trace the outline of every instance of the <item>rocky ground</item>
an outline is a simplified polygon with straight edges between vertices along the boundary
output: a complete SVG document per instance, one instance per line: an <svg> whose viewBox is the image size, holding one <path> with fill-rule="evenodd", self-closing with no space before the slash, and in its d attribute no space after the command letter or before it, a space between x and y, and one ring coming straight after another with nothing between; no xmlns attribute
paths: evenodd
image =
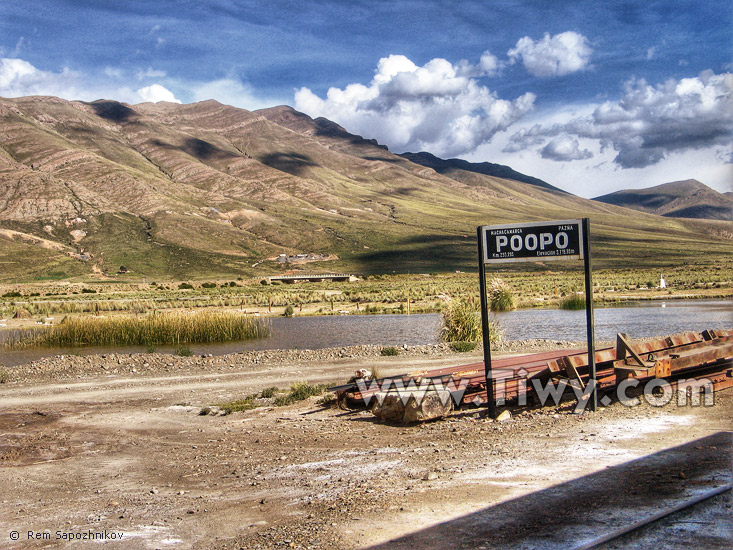
<svg viewBox="0 0 733 550"><path fill-rule="evenodd" d="M251 549L281 548L340 549L363 548L570 548L680 500L730 481L733 392L719 392L714 407L679 407L675 401L661 409L644 403L630 409L617 402L595 414L573 415L566 406L515 412L511 419L502 423L486 418L481 410L458 411L445 420L411 426L384 425L366 411L345 411L318 404L318 397L285 407L264 407L223 416L200 415L202 408L239 398L271 386L286 388L293 382L336 383L346 380L357 367L376 367L384 374L479 361L480 353L456 354L439 345L405 349L396 357L380 357L378 348L361 346L334 350L253 352L219 357L182 357L154 354L48 358L5 370L8 374L0 389L0 546L10 548L79 548L99 544L68 539L85 536L105 537L110 548ZM721 548L733 539L730 492L693 514L673 517L649 535L658 548ZM567 345L531 343L531 351Z"/></svg>
<svg viewBox="0 0 733 550"><path fill-rule="evenodd" d="M224 355L195 355L186 357L160 353L132 353L128 354L112 353L96 355L61 355L49 356L10 367L3 367L0 352L0 367L6 374L7 380L20 381L31 380L35 382L96 377L100 375L116 375L129 374L142 376L183 373L187 374L198 373L236 371L256 365L281 365L285 363L321 363L342 359L379 360L384 346L362 345L339 348L246 351L240 353ZM558 340L504 341L495 352L502 354L527 353L583 347L580 343ZM453 355L448 343L399 347L397 352L409 362L411 357L424 358L438 358ZM458 362L469 356L468 363L482 360L482 347L479 343L472 355L455 355ZM598 343L599 347L612 343ZM388 368L394 362L387 361ZM32 355L38 350L31 350Z"/></svg>

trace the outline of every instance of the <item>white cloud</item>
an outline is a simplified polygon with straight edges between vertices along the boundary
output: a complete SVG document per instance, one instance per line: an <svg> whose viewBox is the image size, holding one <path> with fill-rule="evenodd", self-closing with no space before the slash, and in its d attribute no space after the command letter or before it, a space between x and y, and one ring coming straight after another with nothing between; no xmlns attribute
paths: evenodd
<svg viewBox="0 0 733 550"><path fill-rule="evenodd" d="M548 126L538 125L523 129L513 135L504 152L514 152L543 143L547 139L564 134L597 140L602 150L609 149L616 152L614 163L623 168L640 168L655 164L673 153L715 147L730 147L733 143L733 73L716 74L706 70L697 77L668 81L657 86L651 86L643 80L632 80L626 83L621 100L597 105L592 114Z"/></svg>
<svg viewBox="0 0 733 550"><path fill-rule="evenodd" d="M592 157L593 155L589 150L585 149L581 150L577 139L571 136L566 135L562 135L554 138L544 147L540 151L541 156L544 158L557 161L566 161L587 159Z"/></svg>
<svg viewBox="0 0 733 550"><path fill-rule="evenodd" d="M20 53L24 45L25 40L25 36L21 36L16 43L15 47L13 50L12 54L11 54L13 58L16 58Z"/></svg>
<svg viewBox="0 0 733 550"><path fill-rule="evenodd" d="M141 80L147 78L161 78L166 77L167 73L165 71L153 69L152 67L149 67L143 71L144 70L138 70L136 74L136 79Z"/></svg>
<svg viewBox="0 0 733 550"><path fill-rule="evenodd" d="M159 84L152 84L135 91L124 85L115 86L115 81L121 80L123 74L118 68L106 67L98 79L66 68L59 72L44 71L21 59L11 58L0 58L0 97L17 97L37 95L54 96L70 100L92 101L98 99L111 99L131 103L137 103L145 101L163 101L180 102L169 90Z"/></svg>
<svg viewBox="0 0 733 550"><path fill-rule="evenodd" d="M509 127L533 108L535 94L527 93L512 101L500 99L486 87L479 84L475 78L470 77L465 64L454 65L444 59L436 58L419 67L403 55L392 55L380 60L374 77L368 86L357 83L349 85L343 89L330 88L324 100L307 88L300 88L295 95L295 108L315 117L323 116L340 124L352 132L374 138L398 151L414 150L428 150L440 156L453 156L473 151L478 146L489 141L495 133ZM490 69L491 61L487 55L483 65Z"/></svg>
<svg viewBox="0 0 733 550"><path fill-rule="evenodd" d="M134 74L116 67L106 67L97 74L86 74L65 69L59 72L44 71L21 59L0 58L0 97L19 97L33 95L55 96L69 100L91 101L99 99L110 99L132 104L163 101L181 103L180 96L186 100L199 101L213 99L238 107L253 110L289 102L284 99L260 98L252 89L236 79L221 79L209 82L188 81L169 78L164 71L150 67L137 70ZM141 81L136 89L130 88L127 83L135 80ZM163 84L155 79L165 79ZM177 92L171 91L170 86Z"/></svg>
<svg viewBox="0 0 733 550"><path fill-rule="evenodd" d="M103 72L106 77L113 79L117 79L119 80L123 78L123 73L121 69L113 67L105 67Z"/></svg>
<svg viewBox="0 0 733 550"><path fill-rule="evenodd" d="M514 132L510 131L498 133L491 143L479 147L475 153L461 157L473 162L487 161L508 165L522 173L537 177L574 194L588 198L606 194L621 189L642 188L679 180L696 179L722 192L733 190L733 165L724 163L728 160L720 157L730 149L715 147L680 152L668 156L656 164L640 168L623 169L613 161L617 153L610 147L602 151L598 140L578 138L580 150L586 149L593 153L593 157L569 162L560 162L542 157L538 146L533 146L512 152L506 152L503 148L506 139ZM541 126L547 126L571 118L571 112L575 108L564 108L559 112L555 110L534 112L526 118ZM596 106L581 107L576 105L582 113L593 111Z"/></svg>
<svg viewBox="0 0 733 550"><path fill-rule="evenodd" d="M214 99L222 103L249 110L253 110L270 107L284 103L284 101L273 99L268 99L256 96L254 90L237 79L229 78L226 78L213 81L196 83L189 86L193 97L193 101L201 101Z"/></svg>
<svg viewBox="0 0 733 550"><path fill-rule="evenodd" d="M139 89L135 92L145 101L156 103L162 101L176 103L181 103L181 101L175 98L174 94L164 87L158 84L154 84Z"/></svg>
<svg viewBox="0 0 733 550"><path fill-rule="evenodd" d="M59 73L48 72L39 70L29 63L21 59L13 58L0 58L0 96L13 97L32 95L60 95L56 92L68 93L78 88L79 74L66 69Z"/></svg>
<svg viewBox="0 0 733 550"><path fill-rule="evenodd" d="M496 75L501 68L501 64L496 56L492 54L488 51L484 51L480 59L479 66L481 70L482 74L490 76Z"/></svg>
<svg viewBox="0 0 733 550"><path fill-rule="evenodd" d="M586 69L589 65L592 51L586 38L581 34L571 31L551 36L547 33L540 41L534 41L528 36L521 38L513 49L509 50L507 54L512 63L521 60L526 70L535 76L541 77L560 76Z"/></svg>

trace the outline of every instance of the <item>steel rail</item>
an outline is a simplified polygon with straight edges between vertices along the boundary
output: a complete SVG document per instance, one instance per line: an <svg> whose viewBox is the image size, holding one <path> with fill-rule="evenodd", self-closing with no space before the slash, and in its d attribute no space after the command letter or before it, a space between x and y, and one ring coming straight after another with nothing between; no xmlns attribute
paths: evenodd
<svg viewBox="0 0 733 550"><path fill-rule="evenodd" d="M631 532L635 531L677 512L691 507L699 503L729 491L733 488L733 484L730 483L696 496L667 509L658 512L646 518L621 528L574 548L574 550L591 550Z"/></svg>

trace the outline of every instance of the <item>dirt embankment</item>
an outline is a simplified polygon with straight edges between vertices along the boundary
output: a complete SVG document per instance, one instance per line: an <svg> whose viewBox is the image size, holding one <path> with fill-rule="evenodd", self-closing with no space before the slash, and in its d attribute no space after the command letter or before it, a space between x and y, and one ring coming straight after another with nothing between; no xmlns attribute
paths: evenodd
<svg viewBox="0 0 733 550"><path fill-rule="evenodd" d="M200 416L201 407L239 398L268 386L286 387L293 381L334 382L345 380L357 368L375 366L384 374L477 361L480 354L460 355L437 349L404 350L398 357L386 357L362 347L342 350L255 352L215 358L139 355L50 358L9 370L15 377L0 386L0 544L8 549L94 547L96 543L69 542L69 537L87 533L106 537L110 548L245 549L268 548L335 549L368 548L567 548L652 512L656 508L731 480L732 391L717 393L714 407L625 407L617 402L595 414L573 415L564 407L521 412L506 422L490 421L481 410L458 411L446 420L413 426L394 426L377 422L371 413L324 408L313 399L285 407L269 407L223 416ZM663 540L669 549L678 541L700 548L722 548L733 534L728 497L701 523L672 523Z"/></svg>
<svg viewBox="0 0 733 550"><path fill-rule="evenodd" d="M76 354L48 356L24 363L5 368L10 378L17 381L30 380L36 381L96 376L129 374L142 376L149 375L222 371L236 371L254 365L278 365L289 362L326 362L342 359L350 359L383 362L382 354L383 346L371 345L359 345L339 348L248 351L224 355L196 355L187 357L158 353L109 353L85 356ZM386 360L386 366L409 363L415 360L444 358L453 364L469 363L482 360L482 345L478 345L472 353L456 354L447 343L398 347L397 352L404 361ZM525 353L582 347L581 343L557 340L504 341L495 352L505 354ZM0 351L0 368L2 368L3 355ZM32 349L28 355L35 355L38 350ZM12 362L17 362L14 356Z"/></svg>

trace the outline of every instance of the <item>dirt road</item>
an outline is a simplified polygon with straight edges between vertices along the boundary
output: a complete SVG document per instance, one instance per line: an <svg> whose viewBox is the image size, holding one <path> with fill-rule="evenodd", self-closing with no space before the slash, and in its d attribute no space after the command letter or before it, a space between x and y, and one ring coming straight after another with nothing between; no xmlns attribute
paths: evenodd
<svg viewBox="0 0 733 550"><path fill-rule="evenodd" d="M409 427L380 424L367 411L347 412L317 405L315 399L284 407L261 408L225 416L199 416L202 407L238 398L270 386L286 387L294 381L341 382L365 363L378 366L382 374L475 361L477 355L406 355L391 357L274 360L244 363L236 356L225 359L226 369L202 366L187 372L176 364L184 358L165 357L170 372L146 371L140 358L136 369L100 370L101 358L78 358L84 365L59 373L27 374L0 386L0 546L13 549L95 547L101 539L112 548L238 549L243 548L570 548L673 501L731 481L731 437L733 392L717 393L715 407L626 407L617 403L594 414L574 415L564 408L525 412L501 423L484 419L478 411L457 412L447 420ZM697 548L720 548L733 538L729 496L724 496L704 521L663 526L672 534L661 538L672 549L678 539ZM682 528L683 539L671 536Z"/></svg>

